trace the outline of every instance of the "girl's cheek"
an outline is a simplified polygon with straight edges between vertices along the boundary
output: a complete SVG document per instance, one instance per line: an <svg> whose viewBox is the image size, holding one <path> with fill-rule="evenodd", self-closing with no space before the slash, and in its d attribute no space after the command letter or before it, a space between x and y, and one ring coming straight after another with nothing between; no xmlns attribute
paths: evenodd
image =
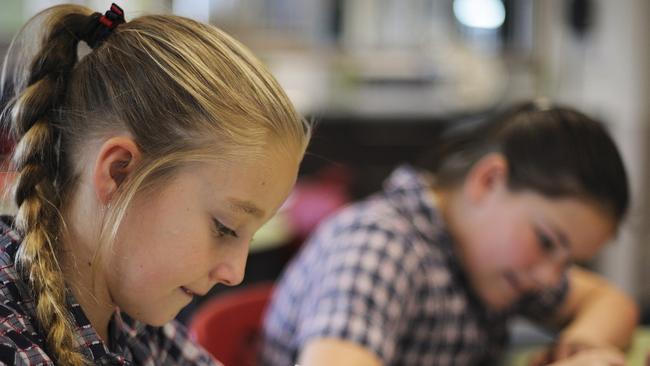
<svg viewBox="0 0 650 366"><path fill-rule="evenodd" d="M529 247L527 248L522 248L522 250L514 251L512 254L512 261L516 266L519 269L525 270L534 267L538 263L541 258L541 254L537 248L533 247Z"/></svg>

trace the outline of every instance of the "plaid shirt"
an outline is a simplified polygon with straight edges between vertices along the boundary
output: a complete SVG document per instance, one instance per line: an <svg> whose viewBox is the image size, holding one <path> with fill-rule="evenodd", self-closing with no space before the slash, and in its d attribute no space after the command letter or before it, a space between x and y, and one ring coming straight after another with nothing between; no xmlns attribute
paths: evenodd
<svg viewBox="0 0 650 366"><path fill-rule="evenodd" d="M206 351L189 339L182 325L172 322L162 327L147 326L130 318L125 314L117 312L110 324L111 349L102 341L73 297L68 296L68 308L76 326L76 341L80 351L95 365L219 365ZM44 341L45 335L36 322L34 300L26 286L18 277L14 264L15 253L20 243L20 237L11 227L11 218L3 216L0 222L0 365L55 365L49 355Z"/></svg>
<svg viewBox="0 0 650 366"><path fill-rule="evenodd" d="M387 365L491 365L496 364L507 341L507 319L516 312L541 321L558 307L567 292L566 276L558 288L530 296L506 311L496 313L488 311L473 292L453 252L453 242L440 216L425 180L412 167L404 166L397 169L386 182L383 192L344 210L322 225L287 269L279 283L265 319L264 342L262 356L264 365L286 366L295 364L298 351L313 338L336 338L354 342L373 352Z"/></svg>

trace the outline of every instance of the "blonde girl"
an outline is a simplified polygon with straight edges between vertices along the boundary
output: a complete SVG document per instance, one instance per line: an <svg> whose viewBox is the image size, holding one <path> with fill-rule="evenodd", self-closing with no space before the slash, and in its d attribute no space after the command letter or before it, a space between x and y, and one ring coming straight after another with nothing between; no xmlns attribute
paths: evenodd
<svg viewBox="0 0 650 366"><path fill-rule="evenodd" d="M13 40L4 64L2 80L3 122L17 143L12 162L17 174L13 198L18 208L16 216L1 218L0 234L0 361L7 364L32 365L136 364L141 365L215 364L208 354L188 339L182 327L171 321L182 307L217 284L235 285L242 280L248 245L255 231L277 210L291 189L311 133L273 77L252 53L218 28L175 16L151 15L125 21L123 11L115 4L103 15L76 4L51 7L30 19Z"/></svg>

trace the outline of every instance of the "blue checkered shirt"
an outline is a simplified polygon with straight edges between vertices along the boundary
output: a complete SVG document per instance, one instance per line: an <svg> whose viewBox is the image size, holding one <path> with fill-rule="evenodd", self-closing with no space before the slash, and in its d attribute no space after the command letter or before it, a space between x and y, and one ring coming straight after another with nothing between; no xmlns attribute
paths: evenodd
<svg viewBox="0 0 650 366"><path fill-rule="evenodd" d="M566 276L558 288L529 296L507 311L496 313L488 311L471 289L453 252L453 242L437 209L428 184L414 168L402 165L389 177L382 192L347 208L326 221L313 236L283 274L266 315L262 356L264 365L285 366L294 364L301 348L314 338L335 338L354 342L373 352L387 365L495 365L507 341L507 319L517 312L539 321L549 317L559 305L567 292Z"/></svg>
<svg viewBox="0 0 650 366"><path fill-rule="evenodd" d="M207 365L220 366L206 351L189 339L183 325L173 322L161 327L150 327L134 320L122 313L116 313L110 325L111 349L101 340L82 310L73 297L68 296L68 309L76 325L75 333L77 346L91 364L102 365ZM0 220L0 365L54 365L45 345L44 339L45 335L36 322L34 301L24 282L20 280L14 265L15 254L21 240L19 236L11 227L11 219L3 216Z"/></svg>

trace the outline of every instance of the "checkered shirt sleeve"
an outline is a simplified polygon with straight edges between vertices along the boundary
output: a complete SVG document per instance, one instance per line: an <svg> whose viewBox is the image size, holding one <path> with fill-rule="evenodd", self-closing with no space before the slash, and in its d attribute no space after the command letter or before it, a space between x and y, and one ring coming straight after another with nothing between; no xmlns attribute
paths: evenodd
<svg viewBox="0 0 650 366"><path fill-rule="evenodd" d="M409 243L404 243L405 237L395 233L390 225L365 224L362 217L350 216L356 222L346 223L345 216L338 221L339 230L335 227L329 232L333 235L317 235L312 247L329 246L326 250L316 250L307 254L300 271L293 271L294 275L288 283L300 281L308 275L313 280L307 301L300 315L302 319L297 330L298 350L307 342L315 338L336 338L354 342L372 351L382 360L390 360L396 352L399 327L409 315L408 310L416 299L421 278L419 274L424 270L418 256L409 253ZM314 277L314 271L319 273Z"/></svg>

